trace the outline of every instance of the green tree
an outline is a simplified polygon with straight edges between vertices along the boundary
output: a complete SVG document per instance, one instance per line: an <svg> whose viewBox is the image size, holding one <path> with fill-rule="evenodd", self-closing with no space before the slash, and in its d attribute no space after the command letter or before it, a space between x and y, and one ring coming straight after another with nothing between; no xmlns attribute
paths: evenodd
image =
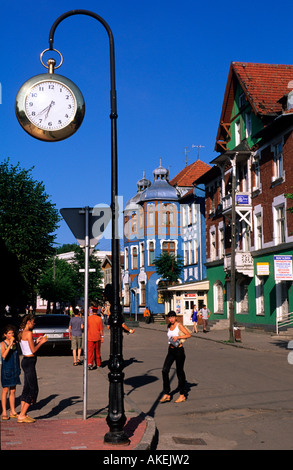
<svg viewBox="0 0 293 470"><path fill-rule="evenodd" d="M55 205L50 202L49 197L45 190L44 184L33 179L31 173L33 168L28 170L20 168L19 163L15 166L9 163L9 159L0 164L0 256L7 263L13 259L13 275L5 278L6 289L1 289L0 305L7 303L13 306L15 302L19 303L28 301L32 302L36 293L37 283L46 260L54 253L53 245L56 236L55 232L61 219ZM1 265L2 272L10 274L12 268L7 264Z"/></svg>
<svg viewBox="0 0 293 470"><path fill-rule="evenodd" d="M55 256L47 261L45 270L41 276L38 285L38 292L41 297L42 298L48 301L48 305L53 301L53 311L56 311L56 303L72 303L77 295L76 289L77 283L77 279L75 270L70 263Z"/></svg>
<svg viewBox="0 0 293 470"><path fill-rule="evenodd" d="M180 277L183 267L183 258L178 254L176 258L174 254L170 254L166 252L155 258L154 262L155 268L156 266L156 271L161 278L169 284L176 283ZM162 284L161 280L159 284Z"/></svg>
<svg viewBox="0 0 293 470"><path fill-rule="evenodd" d="M103 273L101 267L101 263L99 259L92 253L89 257L89 269L95 269L95 272L89 272L89 285L88 290L89 302L95 302L103 300L103 290L101 286L101 282L103 277ZM73 264L76 274L78 280L77 287L78 294L80 297L84 297L84 272L79 272L80 269L84 269L85 265L85 257L83 249L77 246L75 250L74 258L74 262Z"/></svg>

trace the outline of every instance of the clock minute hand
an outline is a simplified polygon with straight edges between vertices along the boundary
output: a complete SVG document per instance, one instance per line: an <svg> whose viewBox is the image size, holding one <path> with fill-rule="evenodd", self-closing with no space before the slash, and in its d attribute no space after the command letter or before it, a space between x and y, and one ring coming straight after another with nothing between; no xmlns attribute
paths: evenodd
<svg viewBox="0 0 293 470"><path fill-rule="evenodd" d="M45 118L46 120L48 116L50 111L51 107L55 105L55 103L56 102L52 101L51 102L46 113Z"/></svg>

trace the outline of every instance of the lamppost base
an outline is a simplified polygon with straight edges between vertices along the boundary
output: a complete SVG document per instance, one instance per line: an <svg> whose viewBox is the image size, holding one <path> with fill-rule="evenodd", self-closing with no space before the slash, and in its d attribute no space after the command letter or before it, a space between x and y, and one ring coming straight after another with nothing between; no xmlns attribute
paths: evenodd
<svg viewBox="0 0 293 470"><path fill-rule="evenodd" d="M104 442L109 444L118 445L125 445L125 446L130 444L130 440L124 431L113 432L109 431L111 432L106 433L104 437Z"/></svg>

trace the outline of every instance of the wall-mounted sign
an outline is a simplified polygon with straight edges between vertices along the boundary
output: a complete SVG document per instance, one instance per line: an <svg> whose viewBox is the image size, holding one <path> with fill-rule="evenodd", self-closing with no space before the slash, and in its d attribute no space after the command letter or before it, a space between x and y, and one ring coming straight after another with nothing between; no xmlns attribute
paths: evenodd
<svg viewBox="0 0 293 470"><path fill-rule="evenodd" d="M267 262L257 262L256 264L257 270L257 274L258 276L262 276L269 275L270 274L269 269L269 263Z"/></svg>
<svg viewBox="0 0 293 470"><path fill-rule="evenodd" d="M279 281L286 280L293 280L292 261L292 255L275 255L274 258L274 270L275 280L281 280Z"/></svg>
<svg viewBox="0 0 293 470"><path fill-rule="evenodd" d="M249 203L249 195L237 194L236 195L236 204L248 205Z"/></svg>

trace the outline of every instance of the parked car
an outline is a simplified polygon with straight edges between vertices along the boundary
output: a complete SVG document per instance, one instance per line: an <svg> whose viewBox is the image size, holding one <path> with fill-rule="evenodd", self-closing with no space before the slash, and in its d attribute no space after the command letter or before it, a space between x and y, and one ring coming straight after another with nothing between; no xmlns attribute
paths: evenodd
<svg viewBox="0 0 293 470"><path fill-rule="evenodd" d="M58 314L41 314L39 315L35 315L35 325L33 331L33 338L35 339L40 336L47 335L48 340L46 344L55 346L64 344L66 345L70 345L69 334L69 326L70 318L68 315Z"/></svg>

